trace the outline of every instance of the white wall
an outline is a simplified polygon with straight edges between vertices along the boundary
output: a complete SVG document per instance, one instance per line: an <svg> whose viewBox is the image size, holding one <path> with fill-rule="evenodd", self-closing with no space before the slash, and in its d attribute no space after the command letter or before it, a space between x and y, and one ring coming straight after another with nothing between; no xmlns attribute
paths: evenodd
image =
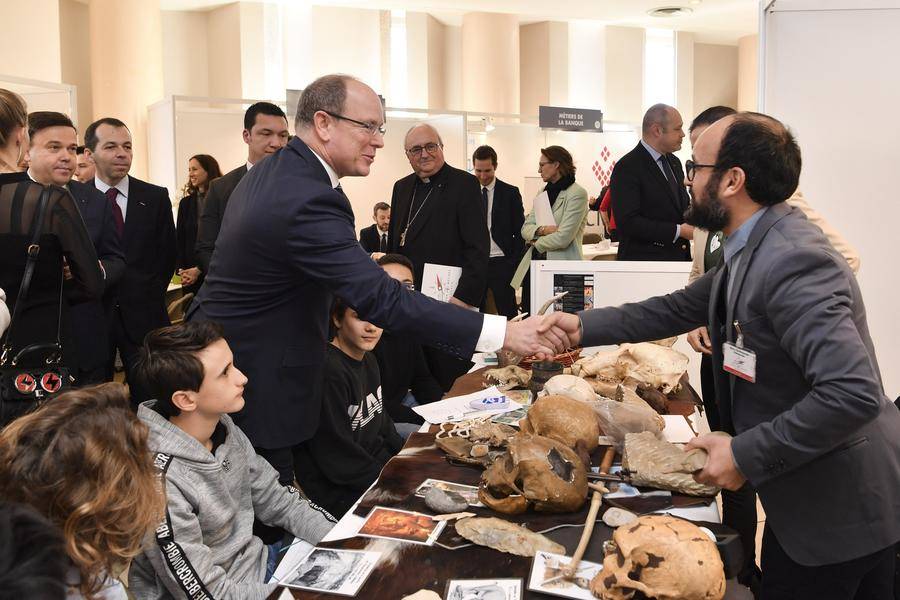
<svg viewBox="0 0 900 600"><path fill-rule="evenodd" d="M683 119L689 123L693 117L697 114L694 110L694 34L687 32L675 32L676 64L676 106L682 115Z"/></svg>
<svg viewBox="0 0 900 600"><path fill-rule="evenodd" d="M693 116L713 105L725 105L733 108L737 106L738 86L738 50L736 46L705 44L698 43L694 45L694 107ZM685 121L690 119L685 116Z"/></svg>
<svg viewBox="0 0 900 600"><path fill-rule="evenodd" d="M638 123L642 120L644 56L644 30L639 28L619 27L606 27L606 60L605 79L606 101L605 120Z"/></svg>
<svg viewBox="0 0 900 600"><path fill-rule="evenodd" d="M179 95L208 96L210 92L209 85L209 75L210 67L208 57L207 13L192 11L162 11L162 19L164 86L164 95Z"/></svg>
<svg viewBox="0 0 900 600"><path fill-rule="evenodd" d="M81 135L93 119L88 9L87 5L75 0L59 0L60 37L61 71L61 82L76 86L77 104L76 125Z"/></svg>
<svg viewBox="0 0 900 600"><path fill-rule="evenodd" d="M756 111L758 102L758 35L750 35L739 38L738 49L738 103L736 108L741 111Z"/></svg>
<svg viewBox="0 0 900 600"><path fill-rule="evenodd" d="M227 98L242 98L242 72L240 38L241 23L239 3L231 3L207 12L207 43L209 96Z"/></svg>
<svg viewBox="0 0 900 600"><path fill-rule="evenodd" d="M380 15L378 10L313 6L312 13L314 26L312 34L312 48L317 49L311 78L331 73L347 73L355 75L381 93L385 90L381 78L381 52ZM339 32L340 39L335 39L335 32Z"/></svg>
<svg viewBox="0 0 900 600"><path fill-rule="evenodd" d="M4 27L0 40L0 56L4 57L0 73L25 78L56 83L60 83L62 75L61 63L60 24L60 13L59 0L3 0L1 16Z"/></svg>
<svg viewBox="0 0 900 600"><path fill-rule="evenodd" d="M568 24L568 105L581 108L595 108L604 109L606 94L604 74L606 67L605 27L601 23L586 21L574 21Z"/></svg>
<svg viewBox="0 0 900 600"><path fill-rule="evenodd" d="M870 328L888 397L900 395L900 321L897 317L897 298L900 293L900 271L897 266L896 227L900 217L896 179L896 135L897 125L891 117L891 108L900 104L900 79L884 68L900 54L900 2L869 2L865 0L819 0L815 2L780 0L767 20L766 42L765 111L782 120L795 132L803 153L801 188L812 206L821 212L859 251L862 265L858 278L864 297Z"/></svg>
<svg viewBox="0 0 900 600"><path fill-rule="evenodd" d="M462 110L462 70L467 66L463 64L462 55L462 40L461 27L455 26L445 26L444 33L444 51L443 58L445 67L443 87L444 101L445 108L449 110Z"/></svg>

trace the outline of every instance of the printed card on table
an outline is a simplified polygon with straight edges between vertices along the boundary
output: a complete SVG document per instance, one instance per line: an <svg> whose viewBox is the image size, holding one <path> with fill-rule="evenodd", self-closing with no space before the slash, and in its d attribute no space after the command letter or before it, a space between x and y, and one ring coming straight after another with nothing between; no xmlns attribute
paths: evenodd
<svg viewBox="0 0 900 600"><path fill-rule="evenodd" d="M564 570L569 564L572 558L565 556L542 551L538 551L533 560L528 586L529 590L562 597L584 600L594 600L589 590L590 582L602 569L602 564L581 560L577 568L573 580L567 580L564 576Z"/></svg>
<svg viewBox="0 0 900 600"><path fill-rule="evenodd" d="M445 600L520 600L522 596L522 579L505 578L501 579L464 579L450 580L447 585Z"/></svg>
<svg viewBox="0 0 900 600"><path fill-rule="evenodd" d="M377 506L372 509L359 529L357 535L365 537L388 539L424 545L432 545L447 523L433 521L430 515L415 512Z"/></svg>
<svg viewBox="0 0 900 600"><path fill-rule="evenodd" d="M419 497L424 497L425 493L434 486L445 491L450 491L458 493L465 498L469 506L480 507L485 506L479 501L478 492L478 487L429 478L424 481L415 491L415 495Z"/></svg>
<svg viewBox="0 0 900 600"><path fill-rule="evenodd" d="M299 564L291 568L290 572L279 581L279 585L291 588L349 596L355 596L377 564L381 554L380 552L317 548L312 549Z"/></svg>

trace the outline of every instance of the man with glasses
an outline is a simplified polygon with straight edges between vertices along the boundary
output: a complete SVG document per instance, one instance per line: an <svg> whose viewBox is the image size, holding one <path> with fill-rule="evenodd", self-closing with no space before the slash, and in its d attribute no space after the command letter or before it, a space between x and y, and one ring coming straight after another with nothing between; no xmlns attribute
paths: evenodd
<svg viewBox="0 0 900 600"><path fill-rule="evenodd" d="M212 320L221 324L234 354L234 362L249 378L244 392L245 408L233 418L250 439L257 451L275 467L283 484L295 479L294 452L318 430L331 294L340 295L362 318L399 335L406 335L463 359L477 350L515 349L517 353L553 352L558 344L541 340L536 333L539 319L509 324L501 317L481 314L435 301L410 291L376 265L357 242L351 205L339 184L341 176L367 176L378 150L384 146L384 114L380 99L371 88L350 76L326 75L307 85L298 104L295 139L250 170L230 197L207 278L188 314L188 320ZM301 486L304 473L296 473Z"/></svg>
<svg viewBox="0 0 900 600"><path fill-rule="evenodd" d="M441 136L433 126L423 123L411 127L404 138L404 150L414 172L394 183L391 203L393 212L389 238L391 251L407 256L413 262L417 290L423 287L423 270L426 263L460 267L462 271L457 287L450 302L464 308L475 310L481 305L486 290L490 247L486 216L483 208L478 180L473 175L446 164ZM470 357L458 358L436 349L427 348L426 353L431 371L445 390L449 389L457 377L467 372L471 366Z"/></svg>
<svg viewBox="0 0 900 600"><path fill-rule="evenodd" d="M682 118L676 108L658 103L647 110L642 121L642 138L635 148L620 159L613 170L610 186L611 202L619 240L617 260L660 261L691 261L690 241L693 236L693 226L684 223L683 214L689 203L681 163L673 153L680 149L684 135Z"/></svg>

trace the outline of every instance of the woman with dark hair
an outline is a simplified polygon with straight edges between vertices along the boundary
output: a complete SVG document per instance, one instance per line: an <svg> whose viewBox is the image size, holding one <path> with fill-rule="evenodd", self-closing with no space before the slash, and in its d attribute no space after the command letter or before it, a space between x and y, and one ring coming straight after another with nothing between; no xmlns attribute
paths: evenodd
<svg viewBox="0 0 900 600"><path fill-rule="evenodd" d="M211 155L199 154L191 157L189 161L189 178L183 189L184 196L179 203L177 216L176 231L177 254L176 263L176 271L181 278L184 293L196 293L202 283L203 274L199 268L195 252L200 216L202 214L207 192L211 181L222 176L218 163Z"/></svg>
<svg viewBox="0 0 900 600"><path fill-rule="evenodd" d="M575 182L575 168L571 154L562 146L550 146L541 150L539 173L546 185L542 191L547 193L555 225L537 226L534 207L525 220L521 232L528 247L510 284L515 288L522 287L522 312L530 312L530 260L583 260L582 241L588 213L588 198L586 190Z"/></svg>
<svg viewBox="0 0 900 600"><path fill-rule="evenodd" d="M71 566L65 580L71 598L117 600L126 598L124 587L115 578L134 556L140 553L144 537L161 522L165 503L156 469L147 445L148 429L132 411L124 385L113 383L67 391L50 399L37 410L14 421L0 432L0 500L26 504L48 519L63 533L65 553Z"/></svg>
<svg viewBox="0 0 900 600"><path fill-rule="evenodd" d="M69 305L100 298L104 287L103 274L92 242L75 201L65 188L53 186L45 187L33 181L18 166L28 148L27 120L28 116L26 104L19 94L0 88L0 285L13 318L5 334L0 331L0 364L15 362L20 367L45 366L59 355L61 366L75 366L74 341L70 326ZM27 253L35 234L39 233L39 250L35 259L26 301L19 303L20 286L26 271ZM45 188L50 191L43 212L38 211ZM33 231L40 223L40 232Z"/></svg>

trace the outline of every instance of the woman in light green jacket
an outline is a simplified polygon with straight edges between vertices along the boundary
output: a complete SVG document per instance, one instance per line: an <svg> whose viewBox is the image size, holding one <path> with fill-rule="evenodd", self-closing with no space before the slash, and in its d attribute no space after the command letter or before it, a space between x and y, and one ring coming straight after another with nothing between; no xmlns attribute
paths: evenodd
<svg viewBox="0 0 900 600"><path fill-rule="evenodd" d="M522 287L522 311L530 311L530 260L583 260L582 241L588 213L588 199L586 190L575 183L575 168L571 154L562 146L550 146L541 150L539 172L546 185L544 189L548 195L552 212L556 225L536 226L534 208L526 219L521 229L522 237L529 245L511 282L512 288Z"/></svg>

